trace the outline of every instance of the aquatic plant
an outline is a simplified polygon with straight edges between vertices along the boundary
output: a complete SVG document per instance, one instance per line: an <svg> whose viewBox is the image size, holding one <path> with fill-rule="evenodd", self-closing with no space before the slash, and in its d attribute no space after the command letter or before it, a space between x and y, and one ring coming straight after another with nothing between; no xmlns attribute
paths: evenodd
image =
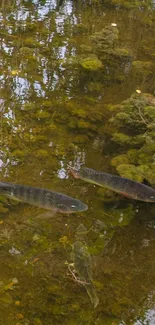
<svg viewBox="0 0 155 325"><path fill-rule="evenodd" d="M92 42L94 47L94 51L100 56L106 54L112 54L116 53L114 51L117 46L118 42L119 32L117 27L109 26L109 25L107 26L98 32L94 33L91 37Z"/></svg>
<svg viewBox="0 0 155 325"><path fill-rule="evenodd" d="M132 64L133 73L134 75L138 75L143 78L146 77L144 78L151 76L153 73L153 66L152 62L148 61L144 61L136 60L138 61L133 61Z"/></svg>
<svg viewBox="0 0 155 325"><path fill-rule="evenodd" d="M115 201L120 200L120 196L116 193L105 188L101 188L97 189L97 195L98 195L100 200L104 202L111 202Z"/></svg>
<svg viewBox="0 0 155 325"><path fill-rule="evenodd" d="M110 111L113 112L113 117L109 119L109 124L113 124L114 128L113 134L111 135L111 139L121 147L121 153L123 149L123 154L116 156L111 159L111 165L116 167L118 173L122 176L131 178L135 180L142 181L145 177L149 182L154 183L154 177L152 177L152 170L154 170L155 144L154 146L155 132L154 130L155 126L154 120L155 116L155 97L149 94L141 94L134 94L128 99L124 101L119 105L116 105L112 107L109 107Z"/></svg>
<svg viewBox="0 0 155 325"><path fill-rule="evenodd" d="M111 3L115 5L123 7L128 9L137 8L144 8L149 6L150 7L151 5L151 1L148 2L148 0L140 1L142 0L111 0Z"/></svg>
<svg viewBox="0 0 155 325"><path fill-rule="evenodd" d="M83 59L81 59L80 64L84 69L92 71L95 71L100 69L103 68L103 64L102 63L97 57L97 56L94 55Z"/></svg>

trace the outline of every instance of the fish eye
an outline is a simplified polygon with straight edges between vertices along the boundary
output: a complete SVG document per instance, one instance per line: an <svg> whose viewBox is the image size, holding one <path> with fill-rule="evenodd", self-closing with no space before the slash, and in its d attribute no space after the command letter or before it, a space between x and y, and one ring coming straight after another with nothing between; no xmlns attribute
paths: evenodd
<svg viewBox="0 0 155 325"><path fill-rule="evenodd" d="M71 205L71 208L76 208L76 206L75 205Z"/></svg>

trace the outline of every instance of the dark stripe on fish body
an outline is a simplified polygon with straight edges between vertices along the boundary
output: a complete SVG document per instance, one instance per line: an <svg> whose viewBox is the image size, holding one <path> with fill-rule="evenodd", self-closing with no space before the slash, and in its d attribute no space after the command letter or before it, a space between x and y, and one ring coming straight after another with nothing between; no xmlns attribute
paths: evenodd
<svg viewBox="0 0 155 325"><path fill-rule="evenodd" d="M44 206L46 203L44 194L41 189L40 191L36 189L35 188L33 192L32 187L29 192L30 198L30 202L33 202L31 203L35 202L40 204L41 205L43 204L43 200L40 199L43 198L44 198Z"/></svg>
<svg viewBox="0 0 155 325"><path fill-rule="evenodd" d="M80 211L84 211L88 209L88 206L79 200L64 194L55 192L50 190L22 185L2 182L0 182L0 193L1 195L5 195L12 198L17 199L36 206L50 210L56 210L63 213L71 213Z"/></svg>
<svg viewBox="0 0 155 325"><path fill-rule="evenodd" d="M24 187L23 190L23 194L21 190L21 199L23 195L23 200L28 203L30 203L36 205L36 204L40 206L40 207L44 207L51 208L52 206L51 198L49 201L47 199L47 193L49 192L43 189L34 188L28 187ZM22 190L22 185L21 188ZM49 196L51 197L51 195Z"/></svg>
<svg viewBox="0 0 155 325"><path fill-rule="evenodd" d="M54 208L53 203L53 195L51 195L51 193L45 190L42 190L42 193L40 193L39 200L40 204L43 205L45 203L48 209L49 208L53 206Z"/></svg>

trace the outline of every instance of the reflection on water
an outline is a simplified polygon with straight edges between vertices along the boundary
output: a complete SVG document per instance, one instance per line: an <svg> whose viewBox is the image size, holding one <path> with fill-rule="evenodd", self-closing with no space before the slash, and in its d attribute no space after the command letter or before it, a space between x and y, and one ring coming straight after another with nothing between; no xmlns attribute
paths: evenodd
<svg viewBox="0 0 155 325"><path fill-rule="evenodd" d="M155 82L154 77L154 1L122 1L118 0L96 1L57 1L1 1L0 6L0 32L1 36L0 79L0 164L1 180L16 183L51 189L79 199L87 204L90 209L76 215L65 216L58 214L49 220L37 219L38 212L36 208L0 197L0 324L27 325L57 324L126 325L154 324L155 248L154 205L134 202L119 196L115 196L90 184L72 179L69 173L69 167L80 169L83 165L88 167L116 174L116 163L111 167L112 158L122 159L127 164L130 155L130 165L143 166L142 173L150 173L147 167L152 168L150 179L153 185L154 130L154 97L149 97L149 107L129 107L132 120L128 136L135 136L135 131L139 132L134 149L130 147L129 138L115 136L115 141L111 141L111 137L115 132L123 134L126 129L121 124L127 121L118 119L114 124L109 122L122 107L122 101L128 99L137 90L154 95ZM93 284L100 302L94 310L84 287L68 279L65 262L70 260L71 245L77 241L77 229L81 223L89 230L85 239L92 262ZM142 112L143 123L134 127L133 109ZM141 143L145 133L145 150L141 151ZM135 104L139 106L139 98Z"/></svg>

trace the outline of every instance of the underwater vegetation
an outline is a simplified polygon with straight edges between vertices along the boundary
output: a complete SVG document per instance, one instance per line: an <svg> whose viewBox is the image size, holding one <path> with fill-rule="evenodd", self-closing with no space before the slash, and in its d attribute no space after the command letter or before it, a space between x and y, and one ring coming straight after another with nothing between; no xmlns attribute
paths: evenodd
<svg viewBox="0 0 155 325"><path fill-rule="evenodd" d="M99 60L97 56L93 55L92 56L84 58L80 60L80 65L85 69L91 71L95 71L100 69L104 66L103 65L101 61L102 60Z"/></svg>
<svg viewBox="0 0 155 325"><path fill-rule="evenodd" d="M153 7L153 1L145 0L144 1L138 0L111 0L111 4L113 4L118 6L118 5L125 8L129 9L136 8L144 8L149 7L147 6Z"/></svg>
<svg viewBox="0 0 155 325"><path fill-rule="evenodd" d="M90 38L92 42L94 51L101 57L104 59L105 57L106 59L106 54L115 54L115 50L117 47L118 46L119 32L118 28L115 26L110 26L108 25L98 32L95 32Z"/></svg>
<svg viewBox="0 0 155 325"><path fill-rule="evenodd" d="M108 123L109 127L112 126L110 136L112 141L116 143L120 151L120 155L114 156L111 160L111 165L115 167L118 172L121 176L133 179L141 182L145 179L152 184L155 184L155 179L154 175L155 167L154 163L155 153L155 143L154 145L155 137L155 98L153 95L145 93L140 93L138 94L134 94L128 99L117 105L107 107L113 116L109 119Z"/></svg>
<svg viewBox="0 0 155 325"><path fill-rule="evenodd" d="M117 28L117 24L108 24L103 28L99 31L93 33L90 37L90 43L87 45L82 44L80 48L82 52L81 54L82 58L78 60L80 64L86 71L95 71L100 70L100 73L104 73L104 78L108 79L109 77L106 72L106 71L110 69L110 79L118 78L118 74L121 74L123 68L122 65L132 61L131 51L127 48L119 47L119 29ZM115 71L116 74L116 75L112 77ZM117 68L117 73L116 72ZM123 79L123 74L122 77Z"/></svg>
<svg viewBox="0 0 155 325"><path fill-rule="evenodd" d="M69 130L74 133L73 143L80 144L86 143L97 134L101 134L104 129L104 117L105 113L99 99L104 92L104 82L101 82L102 78L106 81L122 81L125 77L124 70L125 65L131 63L132 59L131 53L127 48L119 47L119 31L117 26L112 26L108 24L101 30L92 34L87 41L88 44L81 44L77 53L76 56L67 56L69 57L61 62L63 67L70 75L71 71L75 79L80 78L82 85L84 82L84 90L85 94L82 99L82 100L71 97L70 100L64 98L63 106L59 104L57 109L54 114L54 121L59 124L60 123L67 124Z"/></svg>
<svg viewBox="0 0 155 325"><path fill-rule="evenodd" d="M106 1L102 1L107 4L116 6L116 8L121 7L119 8L132 9L142 9L147 8L152 9L154 7L154 3L153 0L142 0L144 1L138 0L104 0ZM91 0L92 4L94 3L98 3L100 1L96 0Z"/></svg>

